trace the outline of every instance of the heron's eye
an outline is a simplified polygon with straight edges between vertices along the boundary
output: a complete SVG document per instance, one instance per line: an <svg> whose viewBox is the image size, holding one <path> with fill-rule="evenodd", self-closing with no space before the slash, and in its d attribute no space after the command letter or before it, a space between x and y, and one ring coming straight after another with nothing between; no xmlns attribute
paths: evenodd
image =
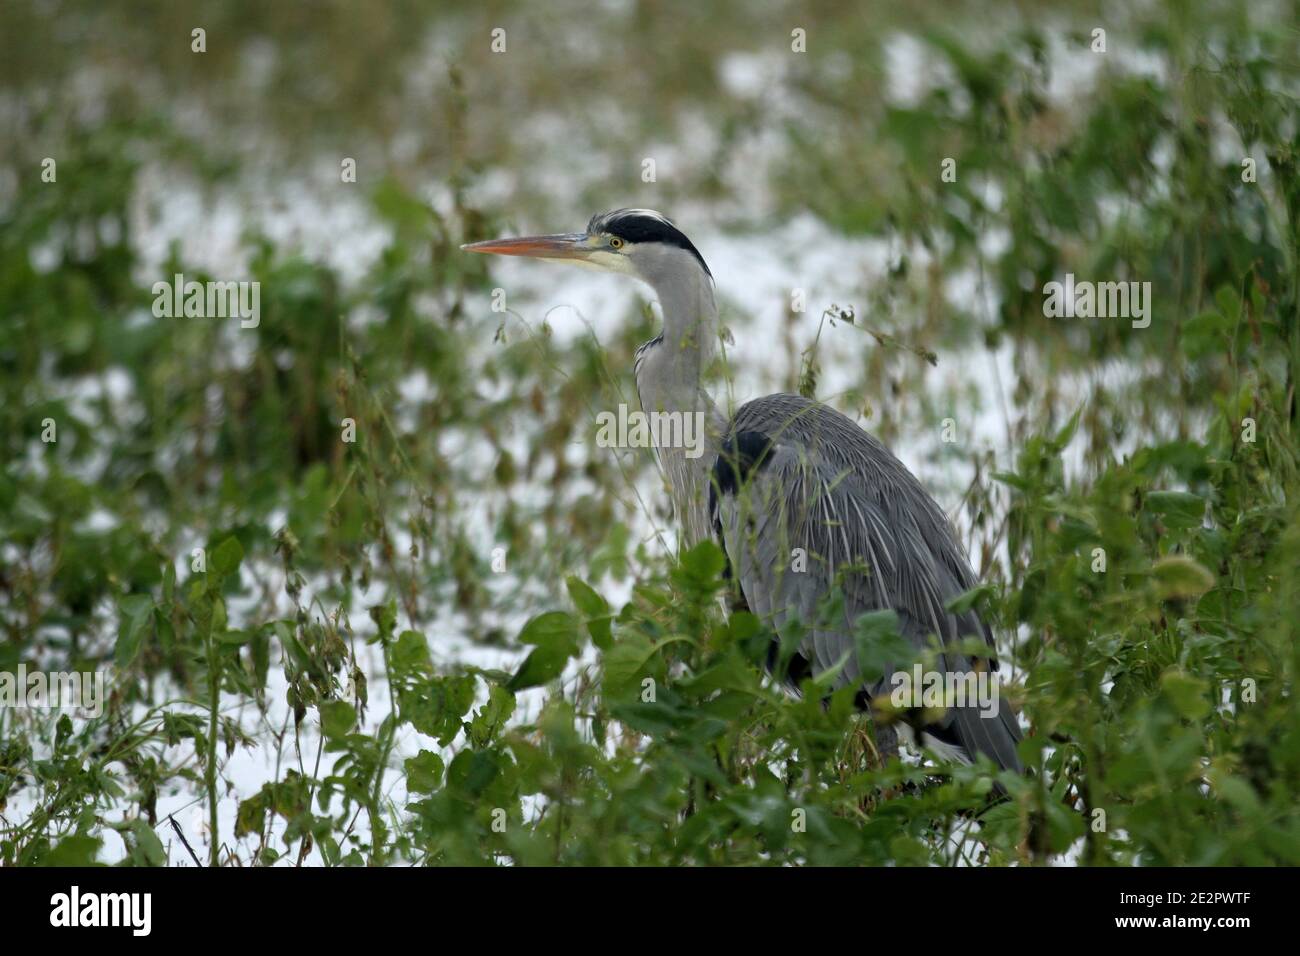
<svg viewBox="0 0 1300 956"><path fill-rule="evenodd" d="M609 241L612 248L619 249L624 246L624 241L621 237L613 236Z"/></svg>

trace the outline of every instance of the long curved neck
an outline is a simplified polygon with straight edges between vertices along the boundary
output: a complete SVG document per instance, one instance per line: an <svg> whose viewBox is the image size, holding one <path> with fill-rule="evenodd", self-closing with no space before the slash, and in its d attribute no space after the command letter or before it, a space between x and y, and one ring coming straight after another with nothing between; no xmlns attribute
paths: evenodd
<svg viewBox="0 0 1300 956"><path fill-rule="evenodd" d="M711 535L707 512L708 481L725 420L704 388L704 377L717 345L717 311L711 278L693 262L677 262L649 277L663 311L663 330L659 338L643 346L638 355L636 381L643 413L674 413L681 416L682 434L692 441L661 443L656 449L658 461L671 491L680 534L679 543L684 549Z"/></svg>

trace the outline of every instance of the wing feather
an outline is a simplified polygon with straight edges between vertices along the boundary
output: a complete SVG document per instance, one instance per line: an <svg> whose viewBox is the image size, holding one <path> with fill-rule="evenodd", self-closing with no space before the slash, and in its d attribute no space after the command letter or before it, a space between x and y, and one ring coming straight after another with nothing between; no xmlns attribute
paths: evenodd
<svg viewBox="0 0 1300 956"><path fill-rule="evenodd" d="M795 395L773 395L742 406L731 423L731 435L744 435L750 456L715 503L716 526L745 599L755 613L770 620L777 634L788 635L798 621L806 628L800 651L818 673L835 666L848 651L848 658L834 686L861 683L861 670L855 654L854 623L865 612L891 608L898 616L904 638L923 648L935 634L944 647L965 636L981 636L989 652L975 661L953 649L941 654L941 668L962 674L978 666L997 668L992 632L974 610L954 616L944 604L977 582L946 516L911 473L883 445L839 412ZM982 716L975 701L949 709L937 724L923 728L937 738L954 741L969 754L984 753L999 767L1022 769L1014 747L1021 736L1018 720L1004 704L995 716ZM839 590L844 612L833 621L818 619L826 600ZM864 691L871 697L887 691L889 670ZM804 550L807 571L794 570L796 549ZM721 449L718 467L738 447L734 441ZM752 454L757 436L766 442L766 455Z"/></svg>

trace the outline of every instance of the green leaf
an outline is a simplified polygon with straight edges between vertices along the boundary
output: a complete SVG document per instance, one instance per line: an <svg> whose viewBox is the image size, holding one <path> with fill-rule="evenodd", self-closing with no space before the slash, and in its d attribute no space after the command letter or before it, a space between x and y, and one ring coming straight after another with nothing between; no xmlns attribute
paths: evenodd
<svg viewBox="0 0 1300 956"><path fill-rule="evenodd" d="M1239 811L1245 820L1259 820L1264 812L1257 791L1245 780L1239 777L1223 775L1212 780L1215 793Z"/></svg>
<svg viewBox="0 0 1300 956"><path fill-rule="evenodd" d="M253 834L260 834L264 826L267 809L266 787L259 793L239 803L235 827L235 835L236 839Z"/></svg>
<svg viewBox="0 0 1300 956"><path fill-rule="evenodd" d="M456 792L472 797L477 797L495 780L500 770L498 759L491 751L462 750L453 759L447 773L447 786Z"/></svg>
<svg viewBox="0 0 1300 956"><path fill-rule="evenodd" d="M1215 577L1210 571L1192 559L1181 555L1175 555L1158 560L1152 567L1152 577L1157 594L1161 600L1187 599L1198 597L1215 586Z"/></svg>
<svg viewBox="0 0 1300 956"><path fill-rule="evenodd" d="M891 610L881 610L861 615L854 623L854 640L859 668L864 678L869 681L875 681L889 673L910 666L917 654L916 648L900 634L897 615Z"/></svg>
<svg viewBox="0 0 1300 956"><path fill-rule="evenodd" d="M304 670L311 666L311 658L306 649L298 637L294 626L291 622L283 621L276 621L273 625L273 629L281 644L282 648L290 658L295 667Z"/></svg>
<svg viewBox="0 0 1300 956"><path fill-rule="evenodd" d="M1207 694L1208 683L1176 669L1171 669L1162 674L1160 681L1163 694L1170 702L1178 713L1185 718L1195 720L1205 716L1211 711L1211 704Z"/></svg>
<svg viewBox="0 0 1300 956"><path fill-rule="evenodd" d="M1177 491L1151 491L1146 497L1144 507L1146 511L1163 516L1165 524L1173 527L1182 528L1199 527L1203 522L1205 511L1205 501L1199 496L1187 492Z"/></svg>
<svg viewBox="0 0 1300 956"><path fill-rule="evenodd" d="M578 609L586 617L599 617L609 614L609 608L604 598L589 585L576 576L571 575L566 578L566 585L571 598Z"/></svg>
<svg viewBox="0 0 1300 956"><path fill-rule="evenodd" d="M705 699L718 690L737 690L752 694L757 692L758 686L756 671L737 653L733 651L691 679L684 681L675 681L673 685L686 690L697 699Z"/></svg>
<svg viewBox="0 0 1300 956"><path fill-rule="evenodd" d="M534 617L525 624L517 640L521 643L576 654L578 650L577 633L577 622L569 613L561 611L551 611Z"/></svg>
<svg viewBox="0 0 1300 956"><path fill-rule="evenodd" d="M427 680L410 688L399 691L398 699L400 719L410 722L420 733L437 738L440 745L447 746L460 732L463 725L462 717L473 707L476 690L476 678L471 675Z"/></svg>
<svg viewBox="0 0 1300 956"><path fill-rule="evenodd" d="M1080 405L1068 421L1050 441L1049 446L1053 453L1059 453L1070 443L1076 431L1084 406Z"/></svg>
<svg viewBox="0 0 1300 956"><path fill-rule="evenodd" d="M507 685L508 690L515 691L530 687L544 685L561 674L568 660L579 652L577 621L568 612L554 611L542 614L530 620L524 627L519 636L520 643L536 646Z"/></svg>
<svg viewBox="0 0 1300 956"><path fill-rule="evenodd" d="M620 694L632 686L649 660L655 653L656 647L649 638L638 632L622 633L611 649L602 656L605 690L611 694Z"/></svg>
<svg viewBox="0 0 1300 956"><path fill-rule="evenodd" d="M706 540L700 542L682 555L680 567L686 578L700 588L709 588L717 582L726 564L726 556L714 541Z"/></svg>
<svg viewBox="0 0 1300 956"><path fill-rule="evenodd" d="M38 865L49 867L83 867L99 865L98 852L102 840L92 836L83 834L75 834L66 837L40 859Z"/></svg>
<svg viewBox="0 0 1300 956"><path fill-rule="evenodd" d="M124 670L134 661L139 652L154 605L151 596L135 594L124 597L119 604L120 621L118 637L115 648L115 663L119 670Z"/></svg>
<svg viewBox="0 0 1300 956"><path fill-rule="evenodd" d="M244 554L241 544L236 537L232 536L225 539L212 553L209 560L209 570L219 578L224 578L237 570L243 560Z"/></svg>
<svg viewBox="0 0 1300 956"><path fill-rule="evenodd" d="M393 671L394 679L400 681L414 677L429 676L434 672L427 642L423 634L408 629L401 634L389 652L390 665Z"/></svg>
<svg viewBox="0 0 1300 956"><path fill-rule="evenodd" d="M396 608L396 601L392 600L384 604L371 606L369 610L371 618L377 626L379 640L384 641L391 637L392 633L396 626L397 615Z"/></svg>
<svg viewBox="0 0 1300 956"><path fill-rule="evenodd" d="M1198 359L1213 352L1225 349L1228 334L1231 330L1231 323L1223 314L1215 310L1207 310L1185 321L1180 330L1180 343L1186 352L1189 359Z"/></svg>
<svg viewBox="0 0 1300 956"><path fill-rule="evenodd" d="M961 615L972 609L981 599L994 593L994 587L990 584L980 584L958 595L946 603L946 608L955 615Z"/></svg>
<svg viewBox="0 0 1300 956"><path fill-rule="evenodd" d="M568 658L549 649L540 648L530 653L518 670L512 677L505 687L512 692L532 687L545 685L562 673Z"/></svg>
<svg viewBox="0 0 1300 956"><path fill-rule="evenodd" d="M56 726L55 746L56 750L62 749L63 745L71 738L73 731L73 726L71 720L68 715L65 713L59 716Z"/></svg>
<svg viewBox="0 0 1300 956"><path fill-rule="evenodd" d="M326 701L319 706L322 732L326 738L334 740L342 738L352 731L357 719L356 709L351 703L344 701Z"/></svg>
<svg viewBox="0 0 1300 956"><path fill-rule="evenodd" d="M144 819L136 818L130 821L131 830L136 839L137 844L146 862L151 866L165 866L167 861L163 844L152 827Z"/></svg>
<svg viewBox="0 0 1300 956"><path fill-rule="evenodd" d="M175 647L176 643L175 633L172 621L162 606L158 605L153 610L153 623L160 647L165 654L170 654Z"/></svg>
<svg viewBox="0 0 1300 956"><path fill-rule="evenodd" d="M1027 492L1032 488L1032 483L1025 478L1015 473L1003 472L997 472L992 474L993 480L1003 483L1022 491Z"/></svg>
<svg viewBox="0 0 1300 956"><path fill-rule="evenodd" d="M584 616L586 626L594 644L602 650L608 650L612 645L612 637L611 630L613 617L604 598L587 584L575 576L569 576L566 580L568 591L575 605Z"/></svg>
<svg viewBox="0 0 1300 956"><path fill-rule="evenodd" d="M669 636L655 643L639 632L627 632L618 639L611 650L603 654L604 683L607 690L612 696L639 691L640 679L646 676L662 677L663 669L663 660L656 660L659 651L670 644L689 641L685 636Z"/></svg>
<svg viewBox="0 0 1300 956"><path fill-rule="evenodd" d="M407 790L413 793L431 794L439 788L445 767L443 759L438 754L425 750L420 750L416 756L405 760L404 765L407 778Z"/></svg>
<svg viewBox="0 0 1300 956"><path fill-rule="evenodd" d="M515 707L515 696L503 687L493 685L489 689L489 698L487 702L472 719L469 726L469 738L475 747L484 747L493 741L505 726Z"/></svg>

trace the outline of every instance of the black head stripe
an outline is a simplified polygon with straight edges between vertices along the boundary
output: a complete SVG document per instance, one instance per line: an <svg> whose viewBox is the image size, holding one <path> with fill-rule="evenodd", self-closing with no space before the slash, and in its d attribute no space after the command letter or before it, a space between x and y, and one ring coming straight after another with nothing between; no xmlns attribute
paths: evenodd
<svg viewBox="0 0 1300 956"><path fill-rule="evenodd" d="M623 239L630 243L646 243L657 242L678 247L692 254L711 278L711 273L702 256L690 240L667 218L649 210L631 209L620 209L593 216L588 227L589 234L605 232Z"/></svg>

